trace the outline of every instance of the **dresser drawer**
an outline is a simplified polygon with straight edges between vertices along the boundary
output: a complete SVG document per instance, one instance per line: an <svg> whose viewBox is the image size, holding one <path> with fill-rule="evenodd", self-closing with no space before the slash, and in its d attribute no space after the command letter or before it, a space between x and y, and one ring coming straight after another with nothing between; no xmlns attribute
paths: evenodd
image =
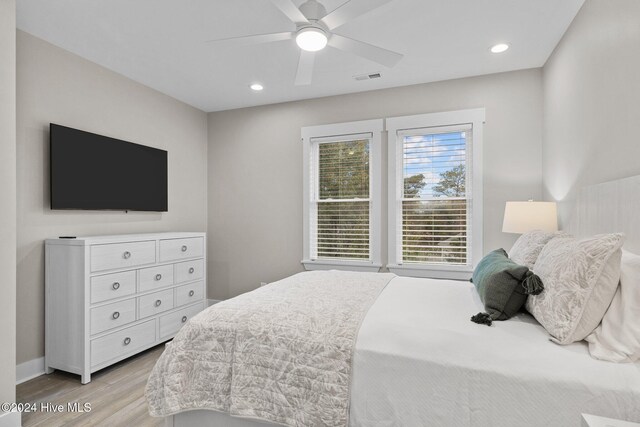
<svg viewBox="0 0 640 427"><path fill-rule="evenodd" d="M170 239L160 240L160 262L179 260L198 257L202 257L204 253L204 238L200 237L195 238L175 239Z"/></svg>
<svg viewBox="0 0 640 427"><path fill-rule="evenodd" d="M95 245L91 246L90 263L92 272L131 267L149 264L156 262L156 245L155 241L138 242L111 244Z"/></svg>
<svg viewBox="0 0 640 427"><path fill-rule="evenodd" d="M182 286L176 288L176 306L180 306L196 302L203 299L204 295L204 282L200 281L194 283Z"/></svg>
<svg viewBox="0 0 640 427"><path fill-rule="evenodd" d="M143 318L163 312L172 309L174 306L174 289L168 289L168 290L157 292L147 295L138 298L138 306L139 318Z"/></svg>
<svg viewBox="0 0 640 427"><path fill-rule="evenodd" d="M156 323L154 318L153 320L121 330L93 340L91 342L91 366L94 367L110 360L133 353L156 342Z"/></svg>
<svg viewBox="0 0 640 427"><path fill-rule="evenodd" d="M175 264L176 283L179 283L196 280L200 279L204 277L204 262L203 258L198 260L194 260Z"/></svg>
<svg viewBox="0 0 640 427"><path fill-rule="evenodd" d="M91 303L93 304L115 298L122 297L134 294L136 290L136 271L127 271L125 272L91 277Z"/></svg>
<svg viewBox="0 0 640 427"><path fill-rule="evenodd" d="M139 270L139 291L142 292L160 288L174 284L174 269L173 265L152 267Z"/></svg>
<svg viewBox="0 0 640 427"><path fill-rule="evenodd" d="M91 334L93 335L132 322L136 320L135 307L135 298L130 299L94 308L91 309Z"/></svg>
<svg viewBox="0 0 640 427"><path fill-rule="evenodd" d="M159 322L160 338L162 339L173 335L178 332L183 325L192 317L204 309L204 302L200 302L200 303L185 307L172 313L164 315L159 318Z"/></svg>

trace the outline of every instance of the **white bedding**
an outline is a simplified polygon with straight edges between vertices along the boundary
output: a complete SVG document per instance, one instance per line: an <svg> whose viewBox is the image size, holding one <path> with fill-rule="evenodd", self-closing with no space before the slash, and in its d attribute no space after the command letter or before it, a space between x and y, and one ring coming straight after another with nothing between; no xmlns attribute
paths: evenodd
<svg viewBox="0 0 640 427"><path fill-rule="evenodd" d="M529 314L521 314L511 320L493 323L492 327L471 323L469 317L484 309L472 285L465 282L397 277L391 281L368 312L359 332L354 359L350 426L449 426L500 427L529 426L560 427L579 426L581 412L640 422L640 364L616 364L592 359L584 342L563 346L552 343L546 331Z"/></svg>
<svg viewBox="0 0 640 427"><path fill-rule="evenodd" d="M505 427L526 426L563 427L580 426L580 413L588 413L640 422L640 362L633 364L616 364L592 359L584 342L563 346L552 344L546 331L529 315L523 314L505 322L494 322L492 328L470 322L469 317L484 309L472 285L466 282L396 277L387 285L367 314L358 335L353 363L350 426L406 426ZM197 425L226 426L250 426L263 425L250 420L230 419L227 415L203 411L196 411L175 416L175 426Z"/></svg>
<svg viewBox="0 0 640 427"><path fill-rule="evenodd" d="M390 273L364 273L340 271L315 271L300 273L223 302L198 314L185 325L160 357L150 375L145 392L151 415L160 417L195 409L206 409L228 413L236 416L268 421L289 426L323 425L344 427L348 425L352 363L359 327L366 313L382 290L396 276Z"/></svg>

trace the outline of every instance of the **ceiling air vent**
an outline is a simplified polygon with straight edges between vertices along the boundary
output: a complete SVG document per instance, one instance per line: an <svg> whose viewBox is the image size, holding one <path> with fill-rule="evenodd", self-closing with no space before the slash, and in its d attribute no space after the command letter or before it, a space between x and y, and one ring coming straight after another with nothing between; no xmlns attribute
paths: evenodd
<svg viewBox="0 0 640 427"><path fill-rule="evenodd" d="M358 75L354 76L354 79L358 81L374 79L380 78L382 74L378 73L373 73L371 74L366 74Z"/></svg>

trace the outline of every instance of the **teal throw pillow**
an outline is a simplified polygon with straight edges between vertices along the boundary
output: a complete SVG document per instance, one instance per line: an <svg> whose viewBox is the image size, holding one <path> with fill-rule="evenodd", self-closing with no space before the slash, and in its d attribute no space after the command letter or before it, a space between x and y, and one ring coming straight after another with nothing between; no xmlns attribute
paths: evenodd
<svg viewBox="0 0 640 427"><path fill-rule="evenodd" d="M491 320L507 320L515 315L525 303L529 294L538 295L544 288L538 276L534 275L526 266L518 265L510 259L504 249L498 249L491 252L482 259L473 272L472 281L485 307L486 313L480 313L472 318L473 322L491 324Z"/></svg>

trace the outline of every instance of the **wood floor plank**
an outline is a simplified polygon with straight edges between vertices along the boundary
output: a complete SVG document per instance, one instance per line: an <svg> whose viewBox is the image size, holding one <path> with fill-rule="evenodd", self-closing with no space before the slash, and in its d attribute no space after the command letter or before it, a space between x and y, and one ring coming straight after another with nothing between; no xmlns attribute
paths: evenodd
<svg viewBox="0 0 640 427"><path fill-rule="evenodd" d="M53 405L64 405L66 411L61 413L46 412L24 413L21 424L25 427L90 426L134 426L138 427L149 426L164 426L164 419L151 417L148 413L147 403L143 393L151 370L164 350L164 344L162 344L92 375L92 381L86 385L81 385L79 376L56 371L52 374L39 377L19 385L17 389L17 402L51 403ZM67 404L77 402L81 406L85 403L91 403L91 412L66 412Z"/></svg>
<svg viewBox="0 0 640 427"><path fill-rule="evenodd" d="M91 402L95 396L105 392L105 390L108 386L108 384L101 381L93 381L83 386L77 386L73 389L62 395L50 400L50 403L66 405L70 403L78 403L82 405L87 402ZM40 412L35 414L31 414L33 417L33 425L49 425L46 423L53 423L55 418L63 419L65 415L48 412ZM23 416L23 425L30 425L25 419ZM27 420L31 422L31 417Z"/></svg>
<svg viewBox="0 0 640 427"><path fill-rule="evenodd" d="M138 397L144 395L144 389L147 379L147 375L134 374L130 377L130 381L122 381L114 385L110 385L105 388L103 392L96 396L91 401L92 410L89 414L66 413L70 416L66 421L65 426L92 426L97 424L123 407L127 405Z"/></svg>
<svg viewBox="0 0 640 427"><path fill-rule="evenodd" d="M68 376L61 373L55 372L50 375L43 375L19 385L16 388L17 397L19 402L38 402L56 394L64 393L65 391L76 387L75 382Z"/></svg>
<svg viewBox="0 0 640 427"><path fill-rule="evenodd" d="M141 417L146 419L148 416L148 408L146 400L144 397L140 397L126 406L122 408L117 412L98 423L95 427L108 427L112 426L125 425L133 420Z"/></svg>

